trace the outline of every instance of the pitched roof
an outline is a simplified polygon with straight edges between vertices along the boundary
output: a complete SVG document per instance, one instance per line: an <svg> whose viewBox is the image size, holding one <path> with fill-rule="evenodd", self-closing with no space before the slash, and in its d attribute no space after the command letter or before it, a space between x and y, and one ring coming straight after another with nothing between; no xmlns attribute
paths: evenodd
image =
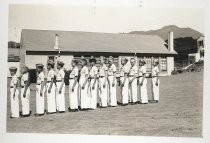
<svg viewBox="0 0 210 143"><path fill-rule="evenodd" d="M86 32L66 31L39 30L35 30L23 29L21 37L21 43L27 51L55 51L54 47L55 41L55 34L59 34L59 46L61 51L78 52L93 52L128 53L143 53L162 54L176 54L176 52L172 53L169 52L165 45L166 44L159 36L153 35L148 35L126 34L103 33Z"/></svg>

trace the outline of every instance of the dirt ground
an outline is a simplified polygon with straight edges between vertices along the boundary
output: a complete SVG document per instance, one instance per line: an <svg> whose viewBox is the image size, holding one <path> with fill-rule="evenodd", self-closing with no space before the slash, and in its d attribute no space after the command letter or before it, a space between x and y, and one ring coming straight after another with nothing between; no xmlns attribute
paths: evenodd
<svg viewBox="0 0 210 143"><path fill-rule="evenodd" d="M195 73L185 73L168 77L161 77L160 90L160 103L152 103L145 105L137 104L139 105L134 105L111 107L104 109L98 109L89 111L85 111L60 113L38 117L32 116L25 118L10 119L10 98L8 95L8 101L7 108L8 112L7 117L7 132L36 133L61 133L74 134L117 135L158 136L185 137L202 137L202 112L203 102L202 104L203 96L203 72L199 72ZM35 96L34 85L32 85L31 100L30 99L32 113L35 114ZM150 86L151 84L151 79L148 79L148 89L149 99L151 99L151 90ZM68 86L66 89L66 111L69 105L68 92ZM118 93L118 101L120 101L120 97Z"/></svg>

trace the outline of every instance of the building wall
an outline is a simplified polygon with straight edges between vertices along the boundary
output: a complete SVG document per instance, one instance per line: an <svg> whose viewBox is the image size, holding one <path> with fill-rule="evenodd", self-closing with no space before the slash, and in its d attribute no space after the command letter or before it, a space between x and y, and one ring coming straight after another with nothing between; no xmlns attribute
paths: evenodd
<svg viewBox="0 0 210 143"><path fill-rule="evenodd" d="M72 66L71 67L71 62L73 58L73 55L63 55L59 57L58 60L60 60L64 62L64 67L66 70L70 70Z"/></svg>
<svg viewBox="0 0 210 143"><path fill-rule="evenodd" d="M47 55L26 55L25 58L25 65L28 66L29 69L34 69L37 67L35 66L37 63L41 63L44 64L45 68L47 63L48 57Z"/></svg>
<svg viewBox="0 0 210 143"><path fill-rule="evenodd" d="M20 76L20 62L8 62L7 76L7 77L11 77L9 69L9 67L17 67L17 72L16 73L19 78Z"/></svg>
<svg viewBox="0 0 210 143"><path fill-rule="evenodd" d="M167 72L168 76L170 76L172 71L174 70L174 57L167 57Z"/></svg>

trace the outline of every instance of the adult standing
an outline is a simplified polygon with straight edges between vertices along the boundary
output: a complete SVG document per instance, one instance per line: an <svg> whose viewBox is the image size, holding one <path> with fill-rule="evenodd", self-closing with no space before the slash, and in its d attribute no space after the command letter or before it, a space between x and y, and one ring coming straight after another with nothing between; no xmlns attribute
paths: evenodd
<svg viewBox="0 0 210 143"><path fill-rule="evenodd" d="M79 71L77 66L78 62L77 60L73 59L71 63L72 64L72 68L71 72L69 76L69 97L70 107L70 111L73 112L78 111L78 73Z"/></svg>
<svg viewBox="0 0 210 143"><path fill-rule="evenodd" d="M14 118L18 118L19 116L19 97L18 99L19 92L17 88L18 80L16 73L17 72L17 68L15 67L11 67L9 68L11 76L10 87L10 94L11 110L11 116L9 117Z"/></svg>
<svg viewBox="0 0 210 143"><path fill-rule="evenodd" d="M146 62L142 59L140 60L139 61L138 77L138 83L139 87L140 99L140 103L145 104L149 103L148 102L147 87L146 71L146 65L145 67Z"/></svg>
<svg viewBox="0 0 210 143"><path fill-rule="evenodd" d="M57 61L57 67L58 71L56 77L56 89L57 87L56 92L57 92L56 95L57 109L59 113L64 113L65 111L65 86L64 79L65 73L63 68L64 64L62 61Z"/></svg>
<svg viewBox="0 0 210 143"><path fill-rule="evenodd" d="M122 105L128 105L128 87L129 83L128 76L128 69L126 65L126 64L128 61L128 59L123 57L121 59L122 68L121 66L120 71L120 81L121 91L122 101Z"/></svg>
<svg viewBox="0 0 210 143"><path fill-rule="evenodd" d="M159 100L159 87L160 83L159 76L159 67L158 69L159 62L156 58L153 62L152 75L152 94L154 102L156 102L156 104Z"/></svg>
<svg viewBox="0 0 210 143"><path fill-rule="evenodd" d="M90 61L89 61L91 66L89 74L90 84L90 96L89 94L90 98L90 109L96 109L97 107L97 101L98 85L97 75L98 73L98 68L94 65L96 64L96 60L97 59L94 58L90 59Z"/></svg>
<svg viewBox="0 0 210 143"><path fill-rule="evenodd" d="M117 83L116 78L116 66L114 64L114 59L111 55L108 60L109 65L108 66L108 75L109 91L109 96L110 106L113 107L117 106L117 102L116 91L116 87Z"/></svg>
<svg viewBox="0 0 210 143"><path fill-rule="evenodd" d="M101 56L99 60L100 61L99 76L99 94L101 107L107 107L108 95L108 89L107 74L107 70L108 70L106 65L105 62L105 57Z"/></svg>
<svg viewBox="0 0 210 143"><path fill-rule="evenodd" d="M29 70L27 66L25 66L21 68L21 75L22 73L21 82L21 93L22 109L22 117L26 117L30 116L30 87L29 89L30 83L29 74Z"/></svg>
<svg viewBox="0 0 210 143"><path fill-rule="evenodd" d="M129 92L132 104L136 104L137 102L137 80L136 76L137 78L137 73L138 69L136 65L135 66L136 62L135 58L131 58L130 60L131 66L130 70L128 76L129 74Z"/></svg>
<svg viewBox="0 0 210 143"><path fill-rule="evenodd" d="M47 76L47 81L46 85L47 89L47 112L48 114L52 114L56 112L56 97L55 97L56 95L55 90L56 92L55 87L54 79L55 75L54 66L54 62L51 60L50 59L47 63L47 67L48 71Z"/></svg>
<svg viewBox="0 0 210 143"><path fill-rule="evenodd" d="M39 116L44 115L44 100L45 84L45 76L43 70L44 65L42 64L36 64L36 68L38 76L37 75L36 91L36 115Z"/></svg>

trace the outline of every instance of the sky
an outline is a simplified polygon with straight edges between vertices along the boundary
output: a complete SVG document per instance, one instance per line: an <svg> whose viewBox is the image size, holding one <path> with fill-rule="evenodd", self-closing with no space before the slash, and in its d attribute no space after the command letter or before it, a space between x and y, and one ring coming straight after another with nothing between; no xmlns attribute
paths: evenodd
<svg viewBox="0 0 210 143"><path fill-rule="evenodd" d="M168 25L176 25L180 27L189 27L198 31L204 34L204 12L202 9L194 8L148 8L136 7L105 7L99 6L95 7L91 6L66 6L58 5L60 6L52 5L16 5L14 4L9 6L9 41L13 41L20 42L21 29L63 30L68 31L83 31L94 32L117 33L126 33L132 31L142 31L153 30L161 28Z"/></svg>

